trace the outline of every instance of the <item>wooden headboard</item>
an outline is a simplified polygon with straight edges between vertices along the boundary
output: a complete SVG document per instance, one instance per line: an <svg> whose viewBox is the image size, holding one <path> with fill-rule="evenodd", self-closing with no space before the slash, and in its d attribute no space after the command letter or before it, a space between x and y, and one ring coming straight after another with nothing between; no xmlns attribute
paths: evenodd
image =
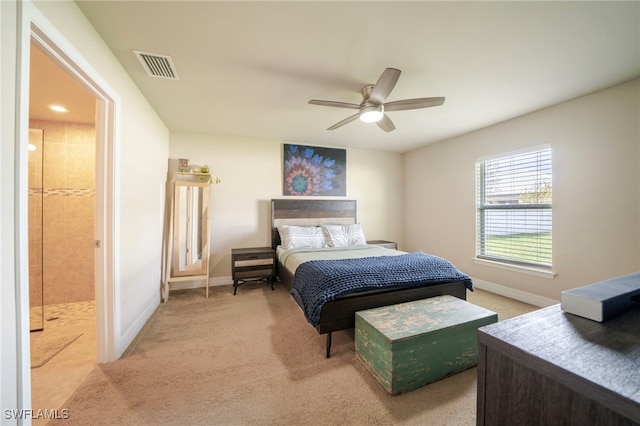
<svg viewBox="0 0 640 426"><path fill-rule="evenodd" d="M353 224L357 222L356 209L356 200L318 200L296 199L271 199L271 244L274 249L280 244L280 238L277 227L283 225L308 226L318 226L324 224Z"/></svg>

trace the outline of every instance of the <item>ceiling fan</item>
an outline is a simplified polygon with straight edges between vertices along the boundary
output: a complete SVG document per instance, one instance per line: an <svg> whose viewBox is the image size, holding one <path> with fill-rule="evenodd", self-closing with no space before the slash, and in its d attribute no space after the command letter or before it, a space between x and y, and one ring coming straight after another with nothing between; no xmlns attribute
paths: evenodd
<svg viewBox="0 0 640 426"><path fill-rule="evenodd" d="M442 105L445 99L444 97L436 97L408 99L383 103L395 86L401 74L400 70L393 68L386 68L379 78L375 85L367 85L360 90L363 97L362 103L358 104L334 101L318 100L310 100L308 104L353 109L359 110L359 112L331 126L326 130L333 130L343 126L359 118L364 122L375 122L380 128L386 132L395 131L395 125L384 112L417 109Z"/></svg>

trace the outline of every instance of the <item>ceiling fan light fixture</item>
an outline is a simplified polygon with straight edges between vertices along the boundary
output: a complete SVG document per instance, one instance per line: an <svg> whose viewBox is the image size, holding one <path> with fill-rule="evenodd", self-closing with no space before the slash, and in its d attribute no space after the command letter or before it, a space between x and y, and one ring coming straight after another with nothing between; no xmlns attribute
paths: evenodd
<svg viewBox="0 0 640 426"><path fill-rule="evenodd" d="M363 108L362 109L359 116L360 120L366 123L373 123L378 121L382 119L384 114L384 109L382 104L378 105L370 105Z"/></svg>
<svg viewBox="0 0 640 426"><path fill-rule="evenodd" d="M308 104L353 109L358 109L358 113L351 115L328 128L327 130L334 130L354 121L360 118L361 121L367 123L376 123L379 128L386 132L390 132L395 130L395 126L390 118L385 114L385 110L390 112L395 111L410 110L438 106L444 103L444 97L440 97L405 99L391 102L384 102L395 86L402 71L394 68L386 68L379 78L375 85L367 85L361 88L361 92L363 100L360 104L343 102L311 99Z"/></svg>

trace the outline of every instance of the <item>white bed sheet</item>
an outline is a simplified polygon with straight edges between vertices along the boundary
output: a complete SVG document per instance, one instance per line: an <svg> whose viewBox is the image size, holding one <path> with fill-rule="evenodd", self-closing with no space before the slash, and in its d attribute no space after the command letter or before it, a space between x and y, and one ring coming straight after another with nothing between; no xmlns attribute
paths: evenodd
<svg viewBox="0 0 640 426"><path fill-rule="evenodd" d="M312 248L297 248L286 250L279 245L276 250L278 258L287 270L294 274L299 265L307 261L314 260L336 260L341 259L399 255L406 254L406 252L390 249L377 245L356 245L358 246L336 247Z"/></svg>

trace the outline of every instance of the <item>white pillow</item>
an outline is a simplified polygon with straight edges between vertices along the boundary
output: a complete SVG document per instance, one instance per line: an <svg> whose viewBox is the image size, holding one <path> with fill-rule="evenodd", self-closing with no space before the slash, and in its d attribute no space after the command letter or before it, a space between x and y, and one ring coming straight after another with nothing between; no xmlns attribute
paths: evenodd
<svg viewBox="0 0 640 426"><path fill-rule="evenodd" d="M286 225L278 227L282 247L286 250L296 248L319 248L326 247L327 243L322 228L315 226L292 226Z"/></svg>
<svg viewBox="0 0 640 426"><path fill-rule="evenodd" d="M322 225L326 236L327 242L330 247L342 247L356 245L366 245L366 239L362 230L361 224L357 223L358 224L342 225Z"/></svg>

